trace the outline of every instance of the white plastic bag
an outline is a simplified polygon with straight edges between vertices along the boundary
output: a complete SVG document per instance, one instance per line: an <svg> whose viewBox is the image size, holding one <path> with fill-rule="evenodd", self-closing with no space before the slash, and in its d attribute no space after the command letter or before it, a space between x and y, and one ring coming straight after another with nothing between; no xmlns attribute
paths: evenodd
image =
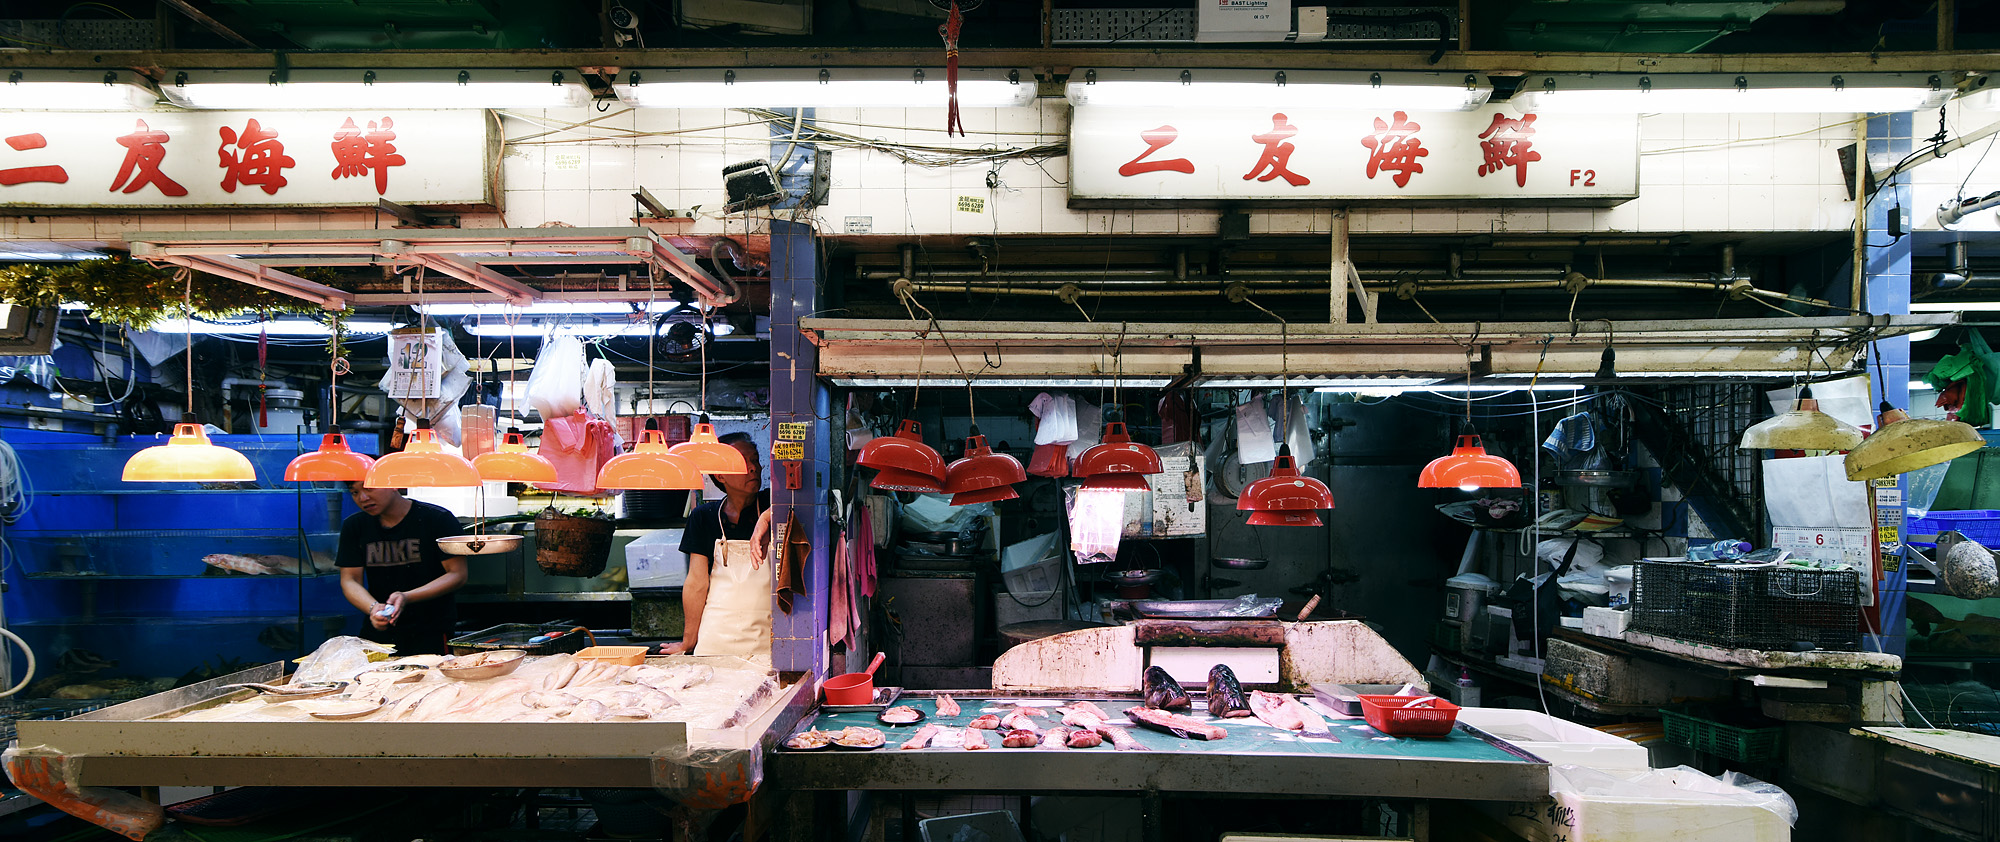
<svg viewBox="0 0 2000 842"><path fill-rule="evenodd" d="M559 336L546 344L536 362L528 381L527 400L544 420L568 417L583 407L582 396L587 370L582 342L572 336Z"/></svg>
<svg viewBox="0 0 2000 842"><path fill-rule="evenodd" d="M584 394L585 405L593 415L608 419L615 415L615 399L616 373L612 364L607 360L600 358L590 363L586 376Z"/></svg>
<svg viewBox="0 0 2000 842"><path fill-rule="evenodd" d="M349 680L369 667L371 653L389 654L394 652L394 647L351 636L337 636L324 642L303 660L291 680L296 684L319 683Z"/></svg>

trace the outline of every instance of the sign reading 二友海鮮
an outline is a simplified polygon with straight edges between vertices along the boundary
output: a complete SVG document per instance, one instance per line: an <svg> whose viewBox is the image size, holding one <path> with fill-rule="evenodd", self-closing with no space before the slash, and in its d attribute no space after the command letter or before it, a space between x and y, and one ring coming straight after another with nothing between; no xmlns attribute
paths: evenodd
<svg viewBox="0 0 2000 842"><path fill-rule="evenodd" d="M490 172L498 157L492 121L483 110L266 111L0 112L0 207L86 208L201 207L296 207L373 205L379 199L416 204L491 205Z"/></svg>
<svg viewBox="0 0 2000 842"><path fill-rule="evenodd" d="M1492 106L1465 112L1356 111L1309 109L1169 109L1081 106L1074 108L1071 130L1071 197L1074 202L1110 204L1186 200L1298 202L1432 200L1534 200L1542 204L1613 205L1638 196L1639 124L1635 115L1523 114Z"/></svg>

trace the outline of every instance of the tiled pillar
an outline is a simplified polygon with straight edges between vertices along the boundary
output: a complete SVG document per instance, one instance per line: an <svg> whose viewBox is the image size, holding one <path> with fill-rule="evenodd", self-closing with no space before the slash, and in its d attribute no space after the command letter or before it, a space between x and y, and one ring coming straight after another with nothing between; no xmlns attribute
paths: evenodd
<svg viewBox="0 0 2000 842"><path fill-rule="evenodd" d="M793 513L811 539L812 555L805 571L805 594L795 598L791 614L778 610L774 599L773 662L780 671L824 672L828 657L827 626L832 548L827 492L830 470L828 438L834 427L821 419L831 417L828 389L817 379L817 348L798 331L797 321L817 308L818 286L815 239L810 226L775 219L771 223L771 306L770 411L774 438L785 422L801 422L808 425L799 489L787 489L782 462L773 457L771 471L773 524L781 524Z"/></svg>
<svg viewBox="0 0 2000 842"><path fill-rule="evenodd" d="M1866 311L1877 316L1908 314L1911 291L1912 236L1891 237L1888 229L1890 213L1899 211L1914 217L1907 179L1898 179L1896 185L1882 189L1867 207L1864 274ZM1869 371L1876 379L1874 401L1886 401L1901 409L1909 409L1910 341L1906 336L1877 340L1869 361ZM1884 558L1885 575L1878 594L1877 629L1882 634L1880 650L1900 655L1904 652L1904 600L1907 576L1896 556ZM1868 158L1875 172L1885 172L1912 151L1915 114L1901 113L1873 116L1869 122ZM1901 520L1901 506L1892 511L1885 508L1881 516ZM1903 477L1897 476L1897 489L1903 490ZM1880 354L1881 369L1876 368L1875 352ZM1876 648L1872 639L1864 644L1867 649ZM1906 221L1901 228L1907 233L1910 224Z"/></svg>

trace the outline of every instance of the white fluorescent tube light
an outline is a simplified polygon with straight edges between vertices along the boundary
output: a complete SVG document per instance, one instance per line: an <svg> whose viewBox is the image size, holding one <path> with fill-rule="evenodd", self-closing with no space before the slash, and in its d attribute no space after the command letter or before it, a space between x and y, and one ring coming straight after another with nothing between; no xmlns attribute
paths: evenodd
<svg viewBox="0 0 2000 842"><path fill-rule="evenodd" d="M892 69L872 68L682 69L646 68L632 70L612 85L619 99L632 107L690 108L797 107L943 107L949 102L944 68ZM1036 78L1032 72L1015 69L959 69L958 98L961 107L1016 107L1030 105L1036 96Z"/></svg>
<svg viewBox="0 0 2000 842"><path fill-rule="evenodd" d="M261 322L213 322L198 320L191 322L176 317L155 322L148 330L160 333L226 336L257 336L261 333L273 337L325 337L331 334L331 327L314 321L290 319ZM368 336L385 334L404 325L400 323L344 320L341 325L349 335Z"/></svg>
<svg viewBox="0 0 2000 842"><path fill-rule="evenodd" d="M686 305L670 299L661 299L650 303L643 301L538 301L524 307L517 307L498 302L486 303L451 302L419 304L414 309L431 316L505 316L617 315L641 312L665 313Z"/></svg>
<svg viewBox="0 0 2000 842"><path fill-rule="evenodd" d="M1992 312L2000 312L2000 301L1969 301L1965 302L1914 302L1909 305L1910 313Z"/></svg>
<svg viewBox="0 0 2000 842"><path fill-rule="evenodd" d="M1388 376L1376 377L1354 377L1294 375L1288 378L1256 375L1212 375L1197 378L1191 386L1195 388L1279 388L1287 386L1300 389L1313 388L1334 391L1360 387L1373 388L1411 388L1440 383L1445 378Z"/></svg>
<svg viewBox="0 0 2000 842"><path fill-rule="evenodd" d="M1924 381L1916 380L1909 380L1906 388L1910 391L1935 391L1934 387Z"/></svg>
<svg viewBox="0 0 2000 842"><path fill-rule="evenodd" d="M348 109L484 109L581 107L591 98L574 73L558 70L293 70L283 74L259 70L177 70L160 89L174 105L195 109L343 110Z"/></svg>
<svg viewBox="0 0 2000 842"><path fill-rule="evenodd" d="M1378 386L1315 387L1312 391L1319 393L1345 393L1392 396L1409 392L1438 394L1465 393L1469 388L1462 385ZM1526 386L1477 384L1470 387L1469 391L1478 393L1527 391L1542 392L1564 392L1577 391L1587 387L1580 384L1564 384L1538 383L1532 387Z"/></svg>
<svg viewBox="0 0 2000 842"><path fill-rule="evenodd" d="M1955 90L1938 75L1890 73L1814 74L1776 73L1772 74L1605 74L1528 76L1507 103L1523 112L1619 114L1669 113L1881 113L1934 109L1950 99Z"/></svg>
<svg viewBox="0 0 2000 842"><path fill-rule="evenodd" d="M630 323L610 323L576 322L552 324L544 322L522 322L510 325L502 322L467 324L463 328L470 334L482 337L521 337L572 336L584 338L613 337L646 337L652 325L645 321ZM711 323L711 334L717 339L734 333L734 325L723 320ZM663 335L668 326L662 326Z"/></svg>
<svg viewBox="0 0 2000 842"><path fill-rule="evenodd" d="M154 108L159 96L148 88L137 74L127 71L49 70L26 69L7 71L5 84L0 84L0 110L122 111Z"/></svg>
<svg viewBox="0 0 2000 842"><path fill-rule="evenodd" d="M1470 74L1412 72L1196 70L1079 68L1071 73L1064 95L1075 106L1178 108L1327 108L1357 110L1393 109L1413 112L1474 110L1487 103L1493 92L1491 85Z"/></svg>
<svg viewBox="0 0 2000 842"><path fill-rule="evenodd" d="M971 386L983 388L1077 388L1114 386L1114 379L1110 377L1087 377L974 377ZM919 378L911 376L831 376L830 380L835 386L870 388L910 387L919 385ZM1172 382L1172 378L1126 376L1115 384L1126 388L1145 389L1163 388ZM923 387L965 387L965 378L926 376L920 379Z"/></svg>

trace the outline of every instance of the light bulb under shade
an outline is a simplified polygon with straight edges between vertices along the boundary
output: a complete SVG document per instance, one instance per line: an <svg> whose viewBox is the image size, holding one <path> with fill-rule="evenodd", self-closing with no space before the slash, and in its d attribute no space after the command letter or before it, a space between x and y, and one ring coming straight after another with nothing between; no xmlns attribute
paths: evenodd
<svg viewBox="0 0 2000 842"><path fill-rule="evenodd" d="M631 452L615 456L601 467L596 483L600 489L619 490L693 490L702 487L701 474L690 460L672 454L661 432L657 430L645 430Z"/></svg>
<svg viewBox="0 0 2000 842"><path fill-rule="evenodd" d="M942 481L930 475L918 472L891 468L879 470L870 483L870 487L878 490L926 493L940 493L942 489Z"/></svg>
<svg viewBox="0 0 2000 842"><path fill-rule="evenodd" d="M956 495L1000 487L1008 487L1027 480L1026 471L1019 461L1010 455L993 453L983 435L973 435L967 439L966 456L949 464L942 487L943 492Z"/></svg>
<svg viewBox="0 0 2000 842"><path fill-rule="evenodd" d="M1078 458L1072 475L1090 477L1102 474L1158 474L1164 469L1155 449L1141 443L1132 442L1124 422L1107 422L1104 427L1101 443L1088 448Z"/></svg>
<svg viewBox="0 0 2000 842"><path fill-rule="evenodd" d="M893 470L929 475L941 484L946 475L946 466L941 456L922 439L920 423L912 419L904 419L895 435L872 438L863 448L856 461L858 465L883 470Z"/></svg>
<svg viewBox="0 0 2000 842"><path fill-rule="evenodd" d="M124 466L122 480L134 482L253 482L256 478L254 467L244 455L236 450L212 444L200 424L184 423L175 425L174 434L167 444L148 447L133 455Z"/></svg>
<svg viewBox="0 0 2000 842"><path fill-rule="evenodd" d="M539 483L557 481L555 467L547 459L529 451L523 436L518 433L507 433L496 450L481 454L470 460L484 481Z"/></svg>
<svg viewBox="0 0 2000 842"><path fill-rule="evenodd" d="M1849 481L1863 481L1890 477L1938 464L1975 452L1985 447L1985 440L1975 428L1961 422L1930 419L1911 419L1903 410L1891 409L1880 414L1876 431L1845 456L1845 468Z"/></svg>
<svg viewBox="0 0 2000 842"><path fill-rule="evenodd" d="M1082 484L1081 488L1093 490L1146 491L1150 489L1150 485L1143 475L1131 473L1106 473L1087 477Z"/></svg>
<svg viewBox="0 0 2000 842"><path fill-rule="evenodd" d="M1018 498L1018 494L1011 485L1003 485L990 488L971 491L955 494L951 499L951 505L960 506L994 502Z"/></svg>
<svg viewBox="0 0 2000 842"><path fill-rule="evenodd" d="M473 464L461 455L445 452L435 438L435 430L420 428L413 432L403 451L386 455L375 461L363 484L369 488L462 487L480 486L483 482Z"/></svg>
<svg viewBox="0 0 2000 842"><path fill-rule="evenodd" d="M349 482L364 481L375 460L370 456L353 451L348 445L343 434L334 431L323 436L321 445L317 450L300 455L289 463L284 474L284 480L290 482Z"/></svg>
<svg viewBox="0 0 2000 842"><path fill-rule="evenodd" d="M1254 511L1247 520L1248 526L1299 526L1316 527L1325 525L1313 510L1303 510L1301 511Z"/></svg>
<svg viewBox="0 0 2000 842"><path fill-rule="evenodd" d="M1861 444L1866 434L1858 428L1818 410L1816 399L1806 398L1798 401L1794 409L1765 420L1745 430L1739 445L1740 449L1759 449L1813 451L1849 451Z"/></svg>
<svg viewBox="0 0 2000 842"><path fill-rule="evenodd" d="M1256 512L1309 512L1321 509L1333 509L1334 503L1328 486L1315 478L1300 475L1291 455L1279 455L1275 461L1272 474L1249 483L1239 496L1237 509Z"/></svg>
<svg viewBox="0 0 2000 842"><path fill-rule="evenodd" d="M1475 490L1479 488L1517 488L1521 486L1519 471L1512 463L1503 458L1486 453L1477 434L1460 436L1451 454L1432 461L1420 473L1418 488L1456 488L1464 490Z"/></svg>
<svg viewBox="0 0 2000 842"><path fill-rule="evenodd" d="M671 446L668 452L689 460L702 475L741 475L749 473L748 464L741 451L732 445L721 443L716 435L714 426L709 423L697 423L688 441Z"/></svg>

